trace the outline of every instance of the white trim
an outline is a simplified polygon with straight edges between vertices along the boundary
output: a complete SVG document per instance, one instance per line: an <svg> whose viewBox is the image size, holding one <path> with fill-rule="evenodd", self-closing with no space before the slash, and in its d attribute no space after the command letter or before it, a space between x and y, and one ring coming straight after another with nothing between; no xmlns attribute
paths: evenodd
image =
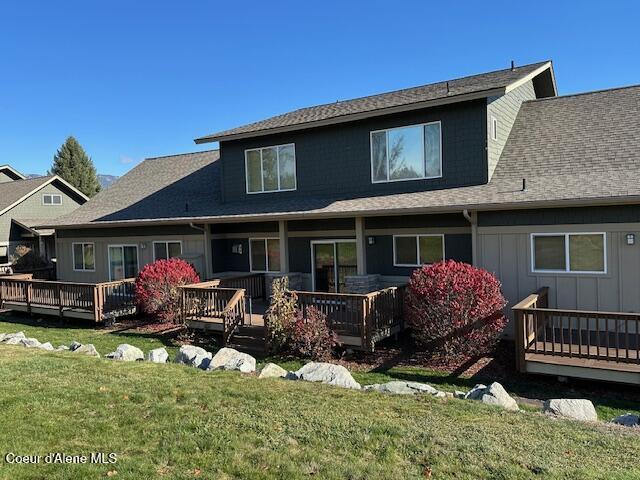
<svg viewBox="0 0 640 480"><path fill-rule="evenodd" d="M530 246L531 268L531 273L548 274L571 274L575 275L590 274L604 275L608 273L607 248L607 236L606 232L545 232L541 233L530 233ZM601 235L603 238L603 271L592 271L570 270L570 261L569 238L572 236L581 236L584 235ZM544 237L547 236L564 237L565 241L565 270L547 270L535 268L535 258L534 237Z"/></svg>
<svg viewBox="0 0 640 480"><path fill-rule="evenodd" d="M392 239L393 249L393 267L420 267L424 264L419 263L420 261L420 244L419 239L422 237L440 237L442 240L442 260L445 260L445 234L401 234L397 235L393 235L393 241ZM416 241L416 259L418 263L414 264L402 264L396 263L396 238L408 238L410 237L415 237Z"/></svg>
<svg viewBox="0 0 640 480"><path fill-rule="evenodd" d="M109 276L110 281L114 281L111 274L111 253L110 251L113 246L113 248L136 247L136 258L137 264L136 269L138 274L140 270L139 248L138 244L107 244L108 259L108 263L107 268L108 268ZM124 249L123 251L123 269L124 267Z"/></svg>
<svg viewBox="0 0 640 480"><path fill-rule="evenodd" d="M490 137L493 141L497 141L498 139L498 119L493 115L491 115L490 130L491 128Z"/></svg>
<svg viewBox="0 0 640 480"><path fill-rule="evenodd" d="M158 244L164 243L166 247L167 255L167 259L172 258L177 258L175 257L169 257L168 244L171 243L178 243L180 246L180 256L182 256L183 252L183 247L182 240L156 240L152 242L153 254L154 263L157 259L155 253L155 245Z"/></svg>
<svg viewBox="0 0 640 480"><path fill-rule="evenodd" d="M72 250L71 261L72 259L72 267L74 272L96 272L96 250L94 242L80 242L72 242L71 248ZM84 255L84 247L87 245L91 245L93 249L94 261L93 260L94 265L94 269L89 269L85 268L79 269L76 268L75 259L75 245L81 245L83 250L83 267L85 266Z"/></svg>
<svg viewBox="0 0 640 480"><path fill-rule="evenodd" d="M552 84L554 91L554 95L557 95L557 89L555 80L555 76L553 72L552 65L552 61L548 61L536 69L525 76L513 82L505 87L505 94L510 92L514 90L520 86L531 80L546 70L550 69L552 77Z"/></svg>
<svg viewBox="0 0 640 480"><path fill-rule="evenodd" d="M244 150L245 158L245 179L246 193L251 195L255 194L284 192L297 190L297 161L295 143L286 143L288 144L272 145L247 149ZM286 189L281 188L279 148L283 147L287 147L290 146L293 148L294 172L294 187ZM263 156L263 149L275 149L276 153L276 163L278 190L265 190L264 183ZM261 183L261 191L249 191L248 164L248 152L258 151L260 155Z"/></svg>
<svg viewBox="0 0 640 480"><path fill-rule="evenodd" d="M281 267L282 266L278 265L278 270L269 270L268 240L277 240L279 243L280 255L283 255L282 248L280 244L280 237L251 237L248 239L249 245L249 256L250 272L259 273L281 273ZM265 264L266 270L253 270L252 253L252 241L260 241L260 240L264 241L265 253Z"/></svg>
<svg viewBox="0 0 640 480"><path fill-rule="evenodd" d="M4 165L0 165L0 172L4 170L7 170L11 172L18 177L23 180L26 179L26 176L19 172L9 165L7 164L2 164Z"/></svg>
<svg viewBox="0 0 640 480"><path fill-rule="evenodd" d="M41 197L43 206L62 206L63 202L63 195L59 193L42 193ZM51 203L47 203L45 200L45 197L50 197ZM54 203L54 198L58 198L60 199L59 203Z"/></svg>
<svg viewBox="0 0 640 480"><path fill-rule="evenodd" d="M333 244L334 250L334 267L337 265L337 243L355 243L357 248L357 239L324 239L322 240L311 240L310 244L311 256L311 270L312 292L316 292L315 267L315 254L314 245L321 244ZM338 282L338 269L334 268L334 282L337 290Z"/></svg>
<svg viewBox="0 0 640 480"><path fill-rule="evenodd" d="M442 122L440 120L424 123L398 126L392 128L382 129L370 131L370 166L371 180L372 184L376 184L398 182L435 179L443 177L442 126ZM413 127L421 127L422 147L423 176L403 179L390 179L389 162L389 147L388 132ZM426 176L426 160L425 137L425 126L435 124L439 124L439 166L440 174L436 176ZM374 180L373 151L373 134L385 132L386 136L386 180Z"/></svg>

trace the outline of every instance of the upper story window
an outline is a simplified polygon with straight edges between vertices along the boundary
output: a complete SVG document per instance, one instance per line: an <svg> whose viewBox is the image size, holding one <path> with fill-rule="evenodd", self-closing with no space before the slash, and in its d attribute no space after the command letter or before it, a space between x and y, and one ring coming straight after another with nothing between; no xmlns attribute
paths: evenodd
<svg viewBox="0 0 640 480"><path fill-rule="evenodd" d="M60 194L44 194L43 193L42 198L43 205L62 205L62 195Z"/></svg>
<svg viewBox="0 0 640 480"><path fill-rule="evenodd" d="M178 257L182 255L182 241L153 241L154 256L154 260L158 260L161 259L165 260Z"/></svg>
<svg viewBox="0 0 640 480"><path fill-rule="evenodd" d="M371 156L372 182L376 183L420 179L437 178L442 176L442 154L441 121L429 123L396 128L371 132Z"/></svg>
<svg viewBox="0 0 640 480"><path fill-rule="evenodd" d="M606 273L606 233L549 233L539 234L531 234L532 247L532 272L583 273Z"/></svg>
<svg viewBox="0 0 640 480"><path fill-rule="evenodd" d="M247 150L245 152L246 184L247 193L258 193L296 190L296 169L295 148L294 144L286 144L288 145L273 146Z"/></svg>

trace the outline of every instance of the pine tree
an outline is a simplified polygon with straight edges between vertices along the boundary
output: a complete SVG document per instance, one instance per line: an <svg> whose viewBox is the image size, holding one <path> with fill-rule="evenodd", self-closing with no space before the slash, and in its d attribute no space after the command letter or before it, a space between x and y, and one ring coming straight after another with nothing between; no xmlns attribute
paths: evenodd
<svg viewBox="0 0 640 480"><path fill-rule="evenodd" d="M53 163L50 173L60 176L86 195L92 197L99 192L101 188L93 162L76 139L72 135L66 139L64 144L58 149L53 159Z"/></svg>

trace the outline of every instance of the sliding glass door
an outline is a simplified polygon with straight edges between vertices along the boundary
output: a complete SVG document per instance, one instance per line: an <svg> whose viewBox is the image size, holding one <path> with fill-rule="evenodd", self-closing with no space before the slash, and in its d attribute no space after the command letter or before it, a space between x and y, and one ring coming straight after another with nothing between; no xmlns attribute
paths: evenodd
<svg viewBox="0 0 640 480"><path fill-rule="evenodd" d="M136 245L111 245L108 247L109 263L109 276L112 281L135 277L138 272L138 250Z"/></svg>
<svg viewBox="0 0 640 480"><path fill-rule="evenodd" d="M313 286L314 291L334 293L340 293L345 291L345 277L349 275L356 275L357 269L356 244L354 240L322 240L312 242L312 264Z"/></svg>

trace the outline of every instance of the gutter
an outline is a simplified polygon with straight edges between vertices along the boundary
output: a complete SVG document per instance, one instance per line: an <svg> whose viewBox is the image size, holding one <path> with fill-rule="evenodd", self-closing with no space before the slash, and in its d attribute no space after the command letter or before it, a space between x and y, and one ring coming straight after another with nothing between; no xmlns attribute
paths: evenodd
<svg viewBox="0 0 640 480"><path fill-rule="evenodd" d="M470 223L471 227L472 243L472 265L477 267L477 234L478 230L477 219L477 212L475 211L470 212L465 208L462 213L466 220Z"/></svg>

